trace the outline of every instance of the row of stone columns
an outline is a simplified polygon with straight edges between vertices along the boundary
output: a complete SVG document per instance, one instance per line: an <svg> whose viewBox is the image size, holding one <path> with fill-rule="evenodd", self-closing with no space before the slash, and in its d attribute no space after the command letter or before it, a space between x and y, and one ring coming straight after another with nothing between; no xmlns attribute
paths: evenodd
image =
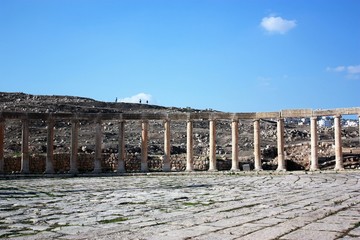
<svg viewBox="0 0 360 240"><path fill-rule="evenodd" d="M4 169L4 140L5 126L5 122L4 118L0 117L0 173L3 173Z"/></svg>
<svg viewBox="0 0 360 240"><path fill-rule="evenodd" d="M22 136L21 173L30 173L29 156L29 119L22 119ZM71 127L70 173L74 174L78 173L77 161L78 155L78 138L79 120L71 120ZM344 168L342 154L341 127L341 116L337 114L334 118L335 146L335 157L336 161L335 170L341 170ZM47 147L46 166L45 173L49 174L54 173L53 156L53 151L54 127L55 121L50 117L47 123ZM319 170L318 159L318 145L317 122L317 117L311 117L310 127L311 129L311 145L310 170ZM284 118L279 118L277 123L278 171L282 171L286 170L284 151ZM209 162L209 171L216 171L216 119L209 119L209 145L210 149ZM146 172L149 170L147 161L148 157L148 139L149 121L142 121L141 144L141 171ZM97 120L95 130L95 148L94 173L101 173L101 157L102 133L101 120ZM262 170L260 144L260 119L255 119L253 123L254 131L254 170ZM170 137L171 133L170 126L170 119L164 120L164 148L163 171L171 171L170 156ZM125 165L125 140L124 136L125 128L125 121L119 121L119 128L118 171L120 173L126 172ZM232 171L239 171L238 158L238 125L239 123L237 119L233 119L231 124L232 134ZM193 120L187 120L187 154L186 171L193 171ZM5 120L0 117L0 172L2 172L4 167L4 142Z"/></svg>
<svg viewBox="0 0 360 240"><path fill-rule="evenodd" d="M335 116L334 117L334 124L335 156L335 166L334 170L343 170L344 168L342 150L341 128L341 115L337 115ZM318 157L318 144L317 123L317 117L311 117L310 121L311 137L311 147L310 166L310 170L314 171L319 170Z"/></svg>
<svg viewBox="0 0 360 240"><path fill-rule="evenodd" d="M281 118L277 120L277 138L278 160L278 165L277 170L280 171L285 171L286 167L284 155L284 120L285 119ZM260 129L260 120L256 118L253 122L254 132L254 170L258 171L262 170L261 155L261 145L260 140L261 142Z"/></svg>

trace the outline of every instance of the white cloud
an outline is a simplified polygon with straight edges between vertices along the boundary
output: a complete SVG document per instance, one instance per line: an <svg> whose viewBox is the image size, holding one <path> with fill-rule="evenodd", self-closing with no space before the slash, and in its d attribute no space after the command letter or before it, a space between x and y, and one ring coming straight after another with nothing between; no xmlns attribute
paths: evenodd
<svg viewBox="0 0 360 240"><path fill-rule="evenodd" d="M295 20L290 20L284 19L280 17L268 16L270 17L264 17L262 20L260 25L267 31L270 33L277 33L284 34L293 28L297 25Z"/></svg>
<svg viewBox="0 0 360 240"><path fill-rule="evenodd" d="M133 96L120 99L119 102L137 103L139 103L141 99L142 104L143 103L153 103L153 99L152 95L145 93L139 93Z"/></svg>
<svg viewBox="0 0 360 240"><path fill-rule="evenodd" d="M331 67L327 67L326 70L330 72L343 72L347 74L346 76L351 79L358 79L360 76L360 63L359 65L351 66L353 65L347 66L343 66Z"/></svg>
<svg viewBox="0 0 360 240"><path fill-rule="evenodd" d="M327 67L327 69L325 70L332 72L341 72L345 70L347 68L344 66L336 66L338 67L330 68L332 67Z"/></svg>
<svg viewBox="0 0 360 240"><path fill-rule="evenodd" d="M357 66L348 66L347 69L348 73L351 74L360 74L360 65L355 65Z"/></svg>

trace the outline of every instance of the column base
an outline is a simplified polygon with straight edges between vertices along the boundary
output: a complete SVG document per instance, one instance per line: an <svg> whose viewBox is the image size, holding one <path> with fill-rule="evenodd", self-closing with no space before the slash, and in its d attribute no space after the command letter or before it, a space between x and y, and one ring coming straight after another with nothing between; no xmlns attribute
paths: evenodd
<svg viewBox="0 0 360 240"><path fill-rule="evenodd" d="M237 169L230 169L231 172L240 172L240 169L236 168Z"/></svg>
<svg viewBox="0 0 360 240"><path fill-rule="evenodd" d="M21 166L20 173L25 174L29 174L30 172L30 166L29 161L26 157L25 159L22 159L21 162Z"/></svg>
<svg viewBox="0 0 360 240"><path fill-rule="evenodd" d="M208 169L208 172L218 172L218 169Z"/></svg>
<svg viewBox="0 0 360 240"><path fill-rule="evenodd" d="M75 175L79 173L78 170L71 170L67 173Z"/></svg>
<svg viewBox="0 0 360 240"><path fill-rule="evenodd" d="M143 163L145 162L141 162L141 172L148 172L149 170L147 162Z"/></svg>
<svg viewBox="0 0 360 240"><path fill-rule="evenodd" d="M187 165L185 170L186 172L190 172L194 171L194 167L191 165Z"/></svg>
<svg viewBox="0 0 360 240"><path fill-rule="evenodd" d="M334 171L344 171L345 170L344 167L341 166L339 167L336 166L334 169Z"/></svg>
<svg viewBox="0 0 360 240"><path fill-rule="evenodd" d="M276 171L279 172L286 172L287 171L286 168L277 168Z"/></svg>
<svg viewBox="0 0 360 240"><path fill-rule="evenodd" d="M171 164L169 163L164 163L163 166L163 172L170 172L171 170Z"/></svg>
<svg viewBox="0 0 360 240"><path fill-rule="evenodd" d="M51 159L47 159L46 162L46 171L45 169L44 174L54 174L55 172L53 167L53 163L52 163Z"/></svg>
<svg viewBox="0 0 360 240"><path fill-rule="evenodd" d="M123 162L119 162L118 164L117 173L126 173L125 167L125 163Z"/></svg>
<svg viewBox="0 0 360 240"><path fill-rule="evenodd" d="M308 170L313 171L320 171L320 168L317 166L313 166L315 167L310 167L310 169Z"/></svg>
<svg viewBox="0 0 360 240"><path fill-rule="evenodd" d="M92 173L97 174L102 173L102 170L98 168L96 170L95 168L92 172Z"/></svg>
<svg viewBox="0 0 360 240"><path fill-rule="evenodd" d="M98 173L101 173L102 171L101 164L100 160L95 160L94 165L94 170L91 172L96 174Z"/></svg>
<svg viewBox="0 0 360 240"><path fill-rule="evenodd" d="M52 169L46 169L43 174L53 174L56 172Z"/></svg>
<svg viewBox="0 0 360 240"><path fill-rule="evenodd" d="M254 171L259 172L259 171L263 171L263 169L261 168L255 168Z"/></svg>

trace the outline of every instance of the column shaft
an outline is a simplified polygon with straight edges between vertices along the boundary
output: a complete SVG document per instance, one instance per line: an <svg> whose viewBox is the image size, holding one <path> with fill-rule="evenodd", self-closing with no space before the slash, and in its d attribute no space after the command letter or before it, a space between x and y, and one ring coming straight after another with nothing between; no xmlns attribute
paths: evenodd
<svg viewBox="0 0 360 240"><path fill-rule="evenodd" d="M311 117L310 127L311 129L311 163L310 170L315 171L315 170L319 170L318 159L318 142L317 123L317 117Z"/></svg>
<svg viewBox="0 0 360 240"><path fill-rule="evenodd" d="M238 142L239 137L238 134L238 129L239 123L237 119L233 119L232 122L232 164L231 171L239 171L238 156L239 155L238 152L239 151Z"/></svg>
<svg viewBox="0 0 360 240"><path fill-rule="evenodd" d="M164 123L164 150L163 167L163 171L166 172L170 171L171 169L171 162L170 158L171 150L170 138L171 134L170 127L170 120L165 120Z"/></svg>
<svg viewBox="0 0 360 240"><path fill-rule="evenodd" d="M260 121L261 120L257 119L253 121L254 133L254 169L257 170L262 170L261 156L260 145Z"/></svg>
<svg viewBox="0 0 360 240"><path fill-rule="evenodd" d="M126 172L125 167L125 135L124 137L125 129L125 121L120 121L119 124L119 131L118 156L118 165L117 172L120 173L124 173Z"/></svg>
<svg viewBox="0 0 360 240"><path fill-rule="evenodd" d="M216 165L216 121L212 119L209 122L210 133L209 140L210 147L209 166L209 171L215 171L217 170Z"/></svg>
<svg viewBox="0 0 360 240"><path fill-rule="evenodd" d="M1 116L0 119L0 174L4 172L4 139L5 125L5 121Z"/></svg>
<svg viewBox="0 0 360 240"><path fill-rule="evenodd" d="M29 120L27 119L23 119L22 122L22 147L21 164L21 168L20 172L23 173L28 173L30 172L29 155Z"/></svg>
<svg viewBox="0 0 360 240"><path fill-rule="evenodd" d="M336 115L334 118L334 122L335 142L335 161L336 161L334 170L342 170L344 169L342 152L342 148L341 129L341 117L340 115Z"/></svg>
<svg viewBox="0 0 360 240"><path fill-rule="evenodd" d="M47 148L46 165L45 174L53 174L54 172L54 153L53 155L54 149L54 124L55 126L54 121L53 119L48 119L47 126Z"/></svg>
<svg viewBox="0 0 360 240"><path fill-rule="evenodd" d="M93 173L101 173L102 171L101 165L102 151L102 124L101 120L97 120L95 124L96 124L95 129L95 151L94 168Z"/></svg>
<svg viewBox="0 0 360 240"><path fill-rule="evenodd" d="M277 124L277 139L278 157L278 164L277 171L286 171L285 161L284 156L284 120L283 118L279 118Z"/></svg>
<svg viewBox="0 0 360 240"><path fill-rule="evenodd" d="M190 120L188 120L187 123L187 158L186 171L192 171L194 170L193 165L193 122Z"/></svg>
<svg viewBox="0 0 360 240"><path fill-rule="evenodd" d="M149 124L148 121L143 121L142 124L142 129L141 148L141 170L142 172L146 172L149 170L148 167L148 161L147 163L148 157L148 128Z"/></svg>
<svg viewBox="0 0 360 240"><path fill-rule="evenodd" d="M69 173L73 174L77 174L78 172L78 132L79 124L78 120L72 120L71 123L71 146L70 165L70 169Z"/></svg>

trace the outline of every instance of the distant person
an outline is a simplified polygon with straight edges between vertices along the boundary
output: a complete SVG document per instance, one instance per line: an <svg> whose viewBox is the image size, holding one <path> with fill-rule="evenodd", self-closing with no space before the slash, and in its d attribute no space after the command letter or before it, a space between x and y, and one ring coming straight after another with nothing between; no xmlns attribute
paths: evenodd
<svg viewBox="0 0 360 240"><path fill-rule="evenodd" d="M115 103L117 103L117 98L116 96Z"/></svg>
<svg viewBox="0 0 360 240"><path fill-rule="evenodd" d="M148 104L148 100L146 100L146 104Z"/></svg>
<svg viewBox="0 0 360 240"><path fill-rule="evenodd" d="M140 105L142 101L141 100L140 98L139 101Z"/></svg>

